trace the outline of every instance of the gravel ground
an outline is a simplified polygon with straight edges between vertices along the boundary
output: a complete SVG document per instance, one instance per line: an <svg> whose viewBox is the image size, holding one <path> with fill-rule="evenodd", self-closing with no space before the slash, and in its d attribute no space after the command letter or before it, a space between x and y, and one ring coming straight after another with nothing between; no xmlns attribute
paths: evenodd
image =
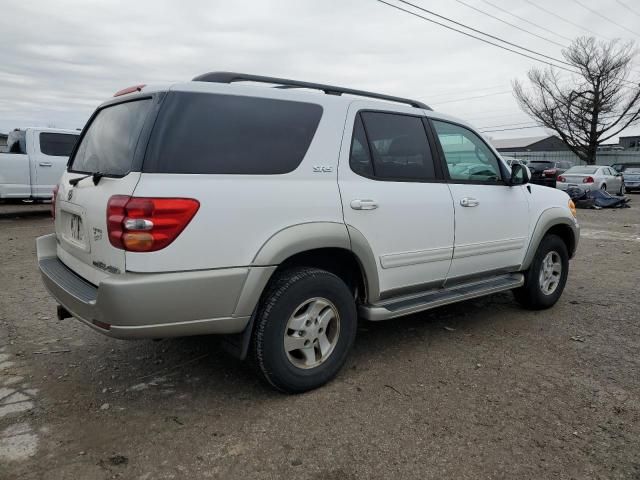
<svg viewBox="0 0 640 480"><path fill-rule="evenodd" d="M129 342L105 338L74 320L56 321L55 305L42 286L36 267L34 237L53 231L48 215L31 211L28 216L0 215L0 479L54 479L279 478L342 479L399 478L640 479L640 330L639 323L640 219L637 208L621 210L579 211L583 234L563 298L551 311L527 312L514 303L511 294L501 294L389 322L361 324L353 353L340 376L324 388L299 396L279 395L260 382L248 366L221 352L216 340L210 337Z"/></svg>

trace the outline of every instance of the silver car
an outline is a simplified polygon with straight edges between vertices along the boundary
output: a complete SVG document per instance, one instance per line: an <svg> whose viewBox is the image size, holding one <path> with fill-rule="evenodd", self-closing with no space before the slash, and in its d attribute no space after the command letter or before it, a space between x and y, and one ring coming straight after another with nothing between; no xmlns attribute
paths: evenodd
<svg viewBox="0 0 640 480"><path fill-rule="evenodd" d="M623 177L624 175L624 180L625 188L627 192L636 191L640 190L640 167L629 167L624 170Z"/></svg>
<svg viewBox="0 0 640 480"><path fill-rule="evenodd" d="M556 188L566 191L569 188L576 187L582 190L587 191L601 190L620 195L624 194L624 182L622 174L610 167L604 166L574 166L569 169L557 177Z"/></svg>

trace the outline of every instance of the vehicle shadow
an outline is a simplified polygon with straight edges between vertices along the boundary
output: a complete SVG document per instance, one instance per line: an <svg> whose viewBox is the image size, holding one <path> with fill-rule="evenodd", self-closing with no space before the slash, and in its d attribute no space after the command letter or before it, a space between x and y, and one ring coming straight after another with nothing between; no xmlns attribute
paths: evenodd
<svg viewBox="0 0 640 480"><path fill-rule="evenodd" d="M107 389L118 392L130 401L144 401L149 395L161 397L181 397L184 402L196 398L214 402L230 398L256 402L283 397L258 377L256 367L249 361L241 361L225 351L222 338L215 336L201 336L154 341L116 342L118 348L112 348L114 339L104 339L106 343L100 342L101 348L93 354L106 362L99 371L88 368L84 373L95 378L85 378L83 382L92 382L105 371L116 371L117 377ZM450 342L454 334L476 329L482 335L482 329L491 329L492 314L497 308L516 314L521 312L510 293L503 293L384 322L371 322L360 320L355 345L347 363L330 388L340 388L340 384L356 382L355 377L376 365L383 369L389 358L405 355L410 357L412 349L424 356L426 348L434 342Z"/></svg>

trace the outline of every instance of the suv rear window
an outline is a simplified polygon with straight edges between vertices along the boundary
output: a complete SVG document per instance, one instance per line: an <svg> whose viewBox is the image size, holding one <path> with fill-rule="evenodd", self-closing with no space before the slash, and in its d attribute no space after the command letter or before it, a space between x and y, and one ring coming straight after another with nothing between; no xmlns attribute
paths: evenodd
<svg viewBox="0 0 640 480"><path fill-rule="evenodd" d="M81 173L94 173L98 172L108 175L120 176L129 173L132 167L134 154L139 136L148 114L152 106L152 98L145 99L116 104L101 109L93 119L82 139L80 144L72 160L70 171Z"/></svg>
<svg viewBox="0 0 640 480"><path fill-rule="evenodd" d="M316 104L243 96L182 92L172 92L167 97L156 122L145 158L143 171L151 173L202 174L284 174L296 169L304 157L314 136L322 114L322 107Z"/></svg>
<svg viewBox="0 0 640 480"><path fill-rule="evenodd" d="M61 156L66 157L70 156L74 146L78 139L79 135L54 133L48 132L43 132L39 134L40 149L43 154L51 156Z"/></svg>

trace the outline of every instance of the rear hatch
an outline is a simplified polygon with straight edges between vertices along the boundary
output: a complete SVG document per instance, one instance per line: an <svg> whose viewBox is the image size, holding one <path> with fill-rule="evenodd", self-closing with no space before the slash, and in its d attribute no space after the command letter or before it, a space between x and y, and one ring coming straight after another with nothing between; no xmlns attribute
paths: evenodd
<svg viewBox="0 0 640 480"><path fill-rule="evenodd" d="M68 170L63 176L60 184L55 207L56 215L55 226L58 243L58 258L81 277L96 285L107 276L125 272L125 251L110 244L107 228L107 206L110 198L115 195L132 195L139 180L144 150L161 95L132 95L124 101L111 102L100 107L88 122L70 159Z"/></svg>
<svg viewBox="0 0 640 480"><path fill-rule="evenodd" d="M527 165L532 175L532 178L538 178L542 177L544 170L555 168L555 164L553 162L539 161L530 161Z"/></svg>
<svg viewBox="0 0 640 480"><path fill-rule="evenodd" d="M623 177L626 183L635 185L640 183L640 167L633 167L624 169Z"/></svg>

